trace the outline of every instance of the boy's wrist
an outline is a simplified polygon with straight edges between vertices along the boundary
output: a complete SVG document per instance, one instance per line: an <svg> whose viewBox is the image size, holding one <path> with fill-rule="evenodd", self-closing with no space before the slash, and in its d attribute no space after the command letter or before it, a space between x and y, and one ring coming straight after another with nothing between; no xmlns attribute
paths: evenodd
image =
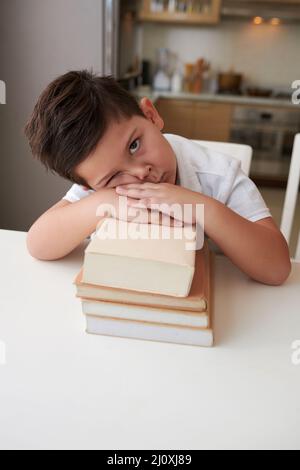
<svg viewBox="0 0 300 470"><path fill-rule="evenodd" d="M204 222L205 232L211 232L212 227L211 226L213 222L217 217L218 212L219 210L220 202L209 196L199 193L197 199L197 203L201 205L203 205L203 212Z"/></svg>

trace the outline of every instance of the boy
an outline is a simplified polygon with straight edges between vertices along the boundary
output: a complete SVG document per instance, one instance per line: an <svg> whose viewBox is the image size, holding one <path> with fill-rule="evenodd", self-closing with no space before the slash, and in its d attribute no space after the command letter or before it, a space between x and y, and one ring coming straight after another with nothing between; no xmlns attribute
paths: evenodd
<svg viewBox="0 0 300 470"><path fill-rule="evenodd" d="M283 236L277 227L256 186L242 171L238 160L207 149L183 137L161 133L164 123L150 100L144 97L139 103L111 77L98 77L89 71L71 71L53 81L40 96L25 130L33 154L50 170L74 183L64 198L43 214L33 225L28 233L27 246L31 255L42 260L54 260L65 256L95 231L100 218L95 215L99 204L108 203L118 207L119 195L128 196L128 204L137 207L144 204L139 221L148 221L150 204L203 204L205 209L205 234L244 272L255 280L271 285L280 285L288 278L291 268L288 246Z"/></svg>

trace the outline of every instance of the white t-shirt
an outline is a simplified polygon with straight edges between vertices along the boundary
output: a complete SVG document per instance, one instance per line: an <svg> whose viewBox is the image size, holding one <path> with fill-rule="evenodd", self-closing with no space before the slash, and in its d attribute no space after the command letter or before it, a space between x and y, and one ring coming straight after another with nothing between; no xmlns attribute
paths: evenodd
<svg viewBox="0 0 300 470"><path fill-rule="evenodd" d="M164 138L169 142L176 156L177 162L177 177L176 184L196 192L202 193L219 201L243 217L253 222L267 217L271 217L271 214L254 182L241 170L241 162L237 159L194 142L189 139L173 134L163 134ZM94 190L88 190L78 184L74 184L63 198L70 202L75 202L94 193Z"/></svg>

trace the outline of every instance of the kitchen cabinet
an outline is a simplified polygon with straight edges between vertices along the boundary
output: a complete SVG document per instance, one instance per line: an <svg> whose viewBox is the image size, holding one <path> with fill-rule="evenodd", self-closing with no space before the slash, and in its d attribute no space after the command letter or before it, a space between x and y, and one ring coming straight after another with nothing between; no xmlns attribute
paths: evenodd
<svg viewBox="0 0 300 470"><path fill-rule="evenodd" d="M141 21L147 21L165 23L190 24L190 25L209 24L213 25L219 23L220 19L221 5L221 0L182 0L177 2L170 0L142 0L138 15L138 19Z"/></svg>
<svg viewBox="0 0 300 470"><path fill-rule="evenodd" d="M232 117L233 106L230 104L202 102L194 102L195 109L194 112L194 139L225 142L229 142L230 138L231 121Z"/></svg>
<svg viewBox="0 0 300 470"><path fill-rule="evenodd" d="M199 102L195 100L188 100L166 99L160 98L155 105L165 124L163 131L165 133L177 134L190 139L218 141L229 142L233 105L225 103Z"/></svg>
<svg viewBox="0 0 300 470"><path fill-rule="evenodd" d="M194 134L194 103L190 100L163 99L159 99L155 105L159 113L163 119L165 124L163 131L164 133L168 133L177 134L187 138L193 138Z"/></svg>

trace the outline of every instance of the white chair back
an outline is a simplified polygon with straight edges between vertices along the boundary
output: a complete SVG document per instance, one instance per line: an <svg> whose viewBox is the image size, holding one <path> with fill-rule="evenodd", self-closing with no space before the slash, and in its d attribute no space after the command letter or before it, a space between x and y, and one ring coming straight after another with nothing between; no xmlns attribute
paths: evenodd
<svg viewBox="0 0 300 470"><path fill-rule="evenodd" d="M290 242L291 233L292 231L294 218L296 211L300 211L300 207L296 207L297 203L299 187L300 177L300 134L296 134L294 141L293 151L292 154L288 180L286 191L284 204L281 221L281 226L280 228L288 243ZM299 232L298 240L295 257L295 261L300 261L300 234Z"/></svg>
<svg viewBox="0 0 300 470"><path fill-rule="evenodd" d="M201 145L228 155L237 159L241 161L241 167L245 174L249 176L252 158L253 150L250 146L242 144L229 143L209 141L198 140L194 140L194 142L201 144Z"/></svg>

